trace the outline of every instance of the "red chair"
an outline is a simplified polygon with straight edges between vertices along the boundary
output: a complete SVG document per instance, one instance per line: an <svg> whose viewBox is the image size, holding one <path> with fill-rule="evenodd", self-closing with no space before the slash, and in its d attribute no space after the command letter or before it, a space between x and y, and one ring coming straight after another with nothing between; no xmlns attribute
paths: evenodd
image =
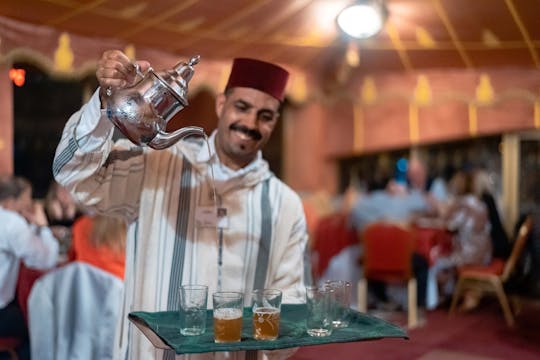
<svg viewBox="0 0 540 360"><path fill-rule="evenodd" d="M397 224L379 222L369 224L363 232L360 240L363 244L364 251L363 262L363 268L364 278L359 281L358 288L358 306L360 311L367 312L367 284L369 280L380 281L389 284L407 284L408 292L408 328L415 328L418 324L417 293L417 283L412 268L412 255L416 245L415 240L414 233L407 228Z"/></svg>
<svg viewBox="0 0 540 360"><path fill-rule="evenodd" d="M19 358L18 357L15 350L22 342L22 340L16 337L0 337L0 353L2 352L6 352L10 354L11 359L15 360Z"/></svg>
<svg viewBox="0 0 540 360"><path fill-rule="evenodd" d="M510 307L507 294L504 289L504 285L507 281L514 270L517 262L522 253L532 228L532 220L529 215L520 228L517 237L513 245L511 254L506 261L495 257L488 266L464 266L458 269L458 281L453 294L451 306L449 311L450 315L453 315L459 300L467 290L472 290L480 293L481 296L487 293L495 293L502 308L507 325L511 327L514 325L514 316Z"/></svg>
<svg viewBox="0 0 540 360"><path fill-rule="evenodd" d="M313 247L313 252L316 254L317 262L314 267L314 274L317 279L324 273L333 257L339 254L345 248L352 245L357 244L358 239L356 231L347 223L348 215L344 213L334 213L326 216L319 220L314 232Z"/></svg>

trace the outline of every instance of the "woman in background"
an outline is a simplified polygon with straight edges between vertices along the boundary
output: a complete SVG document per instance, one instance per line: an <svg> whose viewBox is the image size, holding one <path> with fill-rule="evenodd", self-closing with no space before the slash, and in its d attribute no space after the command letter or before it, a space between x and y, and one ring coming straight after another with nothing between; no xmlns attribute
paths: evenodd
<svg viewBox="0 0 540 360"><path fill-rule="evenodd" d="M124 278L125 258L126 226L125 222L121 219L113 217L100 215L84 215L75 221L72 228L72 245L69 256L70 260L77 261L82 261L102 269L122 279Z"/></svg>

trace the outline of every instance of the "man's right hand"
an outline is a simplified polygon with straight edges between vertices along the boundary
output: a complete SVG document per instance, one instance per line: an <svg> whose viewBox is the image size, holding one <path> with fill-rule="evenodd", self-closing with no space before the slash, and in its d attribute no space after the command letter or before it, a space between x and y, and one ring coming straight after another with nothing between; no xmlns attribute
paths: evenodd
<svg viewBox="0 0 540 360"><path fill-rule="evenodd" d="M107 89L109 88L113 90L119 88L123 88L131 85L135 82L137 73L135 66L135 64L139 64L140 70L144 73L149 69L150 63L146 61L140 61L132 62L124 53L119 50L106 50L103 54L98 63L96 74L97 79L100 86L100 96L103 105Z"/></svg>

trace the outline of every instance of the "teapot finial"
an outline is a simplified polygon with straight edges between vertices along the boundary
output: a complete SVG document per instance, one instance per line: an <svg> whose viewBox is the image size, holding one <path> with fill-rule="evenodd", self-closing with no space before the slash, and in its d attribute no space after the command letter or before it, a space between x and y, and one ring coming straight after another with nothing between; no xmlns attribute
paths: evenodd
<svg viewBox="0 0 540 360"><path fill-rule="evenodd" d="M200 60L200 55L196 55L192 57L189 61L188 65L191 66L198 64Z"/></svg>

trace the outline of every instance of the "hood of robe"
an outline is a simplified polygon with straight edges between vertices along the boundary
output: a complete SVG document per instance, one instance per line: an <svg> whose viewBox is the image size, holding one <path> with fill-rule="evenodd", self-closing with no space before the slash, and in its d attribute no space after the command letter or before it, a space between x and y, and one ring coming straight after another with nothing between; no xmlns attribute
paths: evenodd
<svg viewBox="0 0 540 360"><path fill-rule="evenodd" d="M218 195L222 195L230 191L240 188L252 187L274 175L269 168L268 162L262 156L262 151L258 152L256 158L249 164L243 168L238 170L233 170L220 163L215 148L216 129L207 140L199 137L194 137L188 138L179 142L180 150L185 157L192 165L194 170L204 176L213 177L215 182L216 191Z"/></svg>

